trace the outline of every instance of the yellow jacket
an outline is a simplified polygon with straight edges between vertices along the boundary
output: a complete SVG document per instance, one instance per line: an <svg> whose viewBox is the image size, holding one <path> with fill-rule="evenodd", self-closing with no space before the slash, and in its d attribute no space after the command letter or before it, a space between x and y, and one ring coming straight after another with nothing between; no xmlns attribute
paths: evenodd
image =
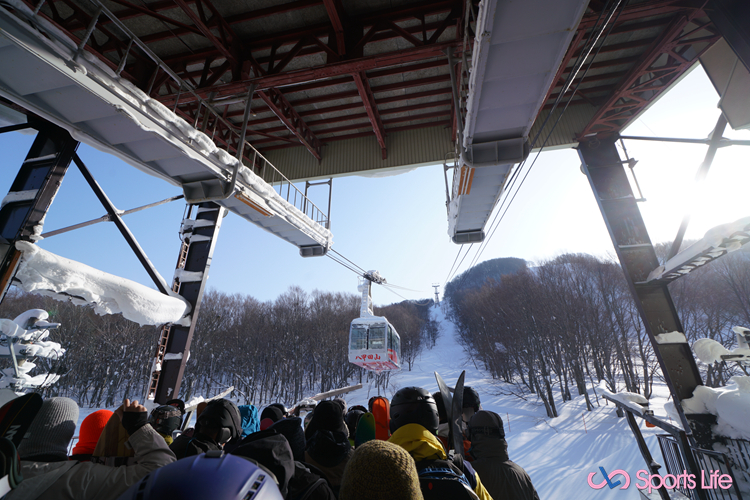
<svg viewBox="0 0 750 500"><path fill-rule="evenodd" d="M406 424L398 429L392 435L388 441L403 447L414 459L416 463L425 460L447 460L447 455L442 445L435 435L430 432L424 427L418 424ZM479 476L475 471L474 475L477 485L474 490L480 500L492 500L492 498L482 484Z"/></svg>

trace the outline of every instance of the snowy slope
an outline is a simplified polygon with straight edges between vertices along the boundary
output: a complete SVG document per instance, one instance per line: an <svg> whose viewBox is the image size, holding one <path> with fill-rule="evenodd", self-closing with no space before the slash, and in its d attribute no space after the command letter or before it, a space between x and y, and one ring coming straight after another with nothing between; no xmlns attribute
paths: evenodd
<svg viewBox="0 0 750 500"><path fill-rule="evenodd" d="M433 372L438 371L449 385L454 385L462 370L466 370L465 384L474 387L479 393L483 408L498 413L504 420L510 457L528 472L542 500L592 499L597 500L616 498L621 500L638 498L636 472L646 467L625 418L616 418L614 406L600 398L601 407L586 413L583 397L577 397L572 401L560 404L559 392L555 394L560 417L548 420L543 407L532 394L526 402L514 396L500 394L504 386L475 365L455 339L455 327L445 317L440 308L433 308L434 318L441 322L441 335L433 349L424 351L410 372L405 369L392 375L391 384L384 395L390 398L398 388L412 385L424 387L433 393L438 390ZM618 468L628 472L632 482L627 490L604 488L596 491L588 486L587 477L590 472L597 472L594 483L602 482L600 466L610 473ZM663 464L656 437L662 431L657 428L647 428L641 423L642 430L656 461ZM345 396L348 405L365 404L376 392L366 386ZM667 399L658 397L652 400L651 408L658 414L667 415L661 407ZM592 389L588 389L593 402L597 401Z"/></svg>
<svg viewBox="0 0 750 500"><path fill-rule="evenodd" d="M636 472L646 467L625 419L617 418L613 406L600 398L601 405L592 412L586 412L583 397L579 396L572 401L560 404L559 392L555 394L560 417L553 419L546 418L543 406L531 394L527 402L514 396L502 394L504 386L475 365L455 340L455 326L447 320L440 308L433 308L434 318L441 323L441 334L434 348L423 352L410 371L405 370L392 374L391 382L384 395L390 399L395 391L404 386L420 386L434 392L438 390L433 371L438 371L449 385L453 385L462 370L466 370L466 383L478 391L484 409L496 412L503 418L511 458L528 472L542 500L604 500L610 498L623 500L639 498L636 486ZM627 490L605 488L596 491L587 485L588 473L595 472L594 483L600 483L603 479L599 470L600 465L610 474L617 469L627 470L632 480ZM345 396L348 405L362 404L366 406L369 398L377 394L375 387L365 384L363 388ZM657 428L647 428L641 423L641 428L656 461L664 465L655 435L663 431ZM658 396L652 399L651 408L667 418L662 406L667 398ZM78 423L87 415L97 409L82 408ZM665 387L654 387L657 394L666 395ZM594 391L589 387L590 398L596 402Z"/></svg>

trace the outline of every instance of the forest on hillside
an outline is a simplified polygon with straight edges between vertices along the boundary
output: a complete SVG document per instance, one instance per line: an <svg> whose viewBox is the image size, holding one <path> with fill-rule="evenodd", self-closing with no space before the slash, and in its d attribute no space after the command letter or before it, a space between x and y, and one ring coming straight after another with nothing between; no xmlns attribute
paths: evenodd
<svg viewBox="0 0 750 500"><path fill-rule="evenodd" d="M317 393L348 385L352 380L376 384L387 384L387 375L378 377L348 362L348 334L350 322L359 315L361 297L354 294L315 291L309 294L296 286L272 301L262 302L248 295L230 295L211 289L204 295L179 396L186 401L195 396L209 397L230 386L235 386L234 396L245 402L261 405L276 401L291 404ZM28 309L39 308L50 312L50 321L61 323L61 328L52 331L49 340L59 342L66 352L58 361L49 362L42 358L35 359L38 371L64 374L57 383L41 390L43 396L65 396L73 398L80 406L113 407L125 398L142 400L147 388L159 334L158 327L142 327L117 315L98 316L91 309L11 289L0 307L0 318L12 319ZM403 369L410 370L415 358L424 347L435 341L439 329L429 316L430 300L417 303L406 301L374 309L375 315L385 315L401 335ZM11 366L8 359L3 368Z"/></svg>
<svg viewBox="0 0 750 500"><path fill-rule="evenodd" d="M469 287L461 285L461 275L453 280L448 317L455 323L460 335L460 340L473 357L481 362L493 376L511 385L520 397L535 394L542 401L549 417L558 416L556 402L572 399L571 390L584 395L590 410L592 404L585 389L605 380L612 391L624 390L650 396L654 377L661 377L652 348L619 264L586 254L566 254L533 267L522 266L501 275L474 276ZM730 349L736 346L736 337L731 328L735 325L750 326L750 252L737 251L695 271L668 285L689 343L701 338L712 338ZM743 374L743 368L734 363L721 362L710 365L700 365L705 384L716 387L724 385L732 375ZM666 254L662 246L656 252Z"/></svg>

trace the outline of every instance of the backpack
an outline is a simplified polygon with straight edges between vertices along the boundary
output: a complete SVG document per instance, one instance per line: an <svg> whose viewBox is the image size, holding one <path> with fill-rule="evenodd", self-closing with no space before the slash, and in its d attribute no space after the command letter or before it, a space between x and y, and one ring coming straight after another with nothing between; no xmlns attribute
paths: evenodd
<svg viewBox="0 0 750 500"><path fill-rule="evenodd" d="M422 493L425 500L440 500L444 499L461 500L478 500L478 497L474 491L471 482L466 476L457 466L446 460L434 460L432 461L424 461L416 463Z"/></svg>

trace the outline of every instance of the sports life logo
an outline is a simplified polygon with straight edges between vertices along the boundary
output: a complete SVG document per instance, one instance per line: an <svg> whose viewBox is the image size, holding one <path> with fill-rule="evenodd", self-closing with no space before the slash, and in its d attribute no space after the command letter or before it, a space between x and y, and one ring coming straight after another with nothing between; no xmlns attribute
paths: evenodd
<svg viewBox="0 0 750 500"><path fill-rule="evenodd" d="M684 470L681 474L667 474L663 477L659 474L651 474L644 470L639 470L636 475L637 480L635 486L639 490L648 489L649 495L654 490L658 490L663 487L668 490L673 490L677 488L710 490L721 489L727 490L733 487L732 477L720 470L701 470L699 477ZM617 488L626 489L630 486L631 480L629 475L625 470L617 469L609 475L603 467L598 467L604 480L598 483L594 483L594 477L599 473L593 472L588 474L587 483L593 489L598 490L607 486L611 489ZM615 479L619 475L622 479Z"/></svg>
<svg viewBox="0 0 750 500"><path fill-rule="evenodd" d="M608 486L611 490L622 484L622 481L618 480L614 483L614 478L618 475L622 475L625 481L624 485L619 489L625 489L629 487L630 483L630 476L626 471L619 469L613 471L610 476L603 467L598 467L604 479L605 480L598 484L593 483L593 478L598 473L594 472L589 473L587 480L590 487L597 490Z"/></svg>

